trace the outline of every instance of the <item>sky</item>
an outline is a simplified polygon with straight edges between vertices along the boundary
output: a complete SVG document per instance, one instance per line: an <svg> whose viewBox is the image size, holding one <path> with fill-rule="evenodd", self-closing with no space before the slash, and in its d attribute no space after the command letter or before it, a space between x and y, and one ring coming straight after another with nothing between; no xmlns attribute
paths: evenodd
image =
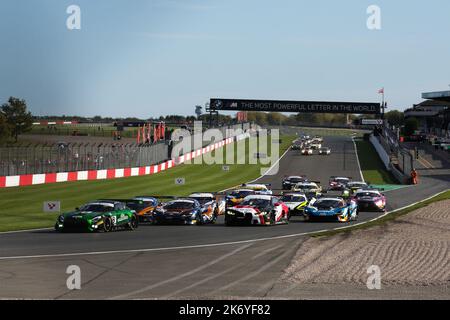
<svg viewBox="0 0 450 320"><path fill-rule="evenodd" d="M147 118L170 114L193 115L196 105L204 105L212 97L230 98L375 102L380 101L379 88L384 87L390 108L404 110L421 101L421 92L450 90L450 0L342 0L127 0L0 0L0 103L6 102L10 95L25 99L32 113L38 115L65 115L129 117ZM70 5L78 5L81 11L81 30L69 30L65 24L70 15L66 11ZM377 5L381 11L381 30L368 30L367 25L367 7Z"/></svg>

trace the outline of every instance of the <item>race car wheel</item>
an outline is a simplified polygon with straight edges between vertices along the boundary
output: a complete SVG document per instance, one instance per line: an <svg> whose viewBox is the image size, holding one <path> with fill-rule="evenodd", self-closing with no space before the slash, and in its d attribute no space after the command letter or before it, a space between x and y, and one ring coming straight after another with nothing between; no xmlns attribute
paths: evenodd
<svg viewBox="0 0 450 320"><path fill-rule="evenodd" d="M270 225L274 225L276 221L276 212L274 211L273 210L270 214Z"/></svg>
<svg viewBox="0 0 450 320"><path fill-rule="evenodd" d="M196 224L198 225L202 225L203 223L203 217L201 213L198 213L196 217Z"/></svg>
<svg viewBox="0 0 450 320"><path fill-rule="evenodd" d="M291 217L292 217L291 210L288 210L287 215L287 221L290 221Z"/></svg>
<svg viewBox="0 0 450 320"><path fill-rule="evenodd" d="M103 231L106 232L110 232L112 229L112 221L110 217L104 217L103 220Z"/></svg>
<svg viewBox="0 0 450 320"><path fill-rule="evenodd" d="M135 214L131 217L131 221L128 223L127 228L129 230L134 230L138 228L138 219Z"/></svg>

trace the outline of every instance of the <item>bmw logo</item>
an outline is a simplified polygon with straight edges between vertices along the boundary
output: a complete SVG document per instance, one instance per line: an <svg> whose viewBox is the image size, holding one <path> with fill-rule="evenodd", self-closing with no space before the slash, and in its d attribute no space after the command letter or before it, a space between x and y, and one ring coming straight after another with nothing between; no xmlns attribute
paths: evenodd
<svg viewBox="0 0 450 320"><path fill-rule="evenodd" d="M222 100L217 100L215 103L215 107L218 108L222 107L223 103Z"/></svg>

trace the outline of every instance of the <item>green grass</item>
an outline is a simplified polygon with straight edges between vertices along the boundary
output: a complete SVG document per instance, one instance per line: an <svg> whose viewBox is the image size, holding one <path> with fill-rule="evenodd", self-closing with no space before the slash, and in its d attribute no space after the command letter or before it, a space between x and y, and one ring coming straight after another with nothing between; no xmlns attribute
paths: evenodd
<svg viewBox="0 0 450 320"><path fill-rule="evenodd" d="M356 145L362 173L363 173L364 179L372 184L383 185L398 184L394 177L386 170L384 165L378 155L376 151L369 141L361 140L355 140Z"/></svg>
<svg viewBox="0 0 450 320"><path fill-rule="evenodd" d="M32 186L19 188L8 188L0 189L0 231L7 231L27 229L52 227L58 214L42 213L43 201L61 201L63 211L69 211L82 204L92 200L104 198L125 198L140 195L186 195L195 191L206 191L215 192L247 182L260 176L260 169L269 165L231 164L228 171L224 171L221 164L217 165L207 165L185 164L155 175L150 176L134 177L110 180L74 182ZM289 148L294 137L283 136L283 142L279 145L280 155ZM186 184L181 186L175 185L175 178L185 178ZM235 145L235 149L239 146L245 146L248 151L249 140L244 140ZM252 156L246 153L246 159Z"/></svg>
<svg viewBox="0 0 450 320"><path fill-rule="evenodd" d="M340 230L327 231L318 233L312 235L312 237L318 237L331 236L342 233L351 233L352 231L371 228L372 227L384 225L387 223L407 214L414 211L427 206L433 203L450 199L450 190L448 190L430 199L420 202L413 206L395 212L387 215L375 221L370 222L360 225Z"/></svg>

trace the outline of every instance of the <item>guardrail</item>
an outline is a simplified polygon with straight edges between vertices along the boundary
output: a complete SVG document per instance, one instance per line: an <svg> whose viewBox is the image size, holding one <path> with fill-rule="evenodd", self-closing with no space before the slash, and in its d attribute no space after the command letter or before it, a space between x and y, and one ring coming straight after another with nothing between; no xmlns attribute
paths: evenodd
<svg viewBox="0 0 450 320"><path fill-rule="evenodd" d="M410 181L410 173L412 169L412 157L409 152L405 154L404 151L399 148L397 149L397 153L395 153L395 150L389 148L386 150L387 143L383 140L383 137L376 136L372 134L369 139L372 144L376 150L386 169L391 172L398 182L404 184L408 184ZM394 163L394 156L397 161ZM410 167L410 170L407 170L408 166Z"/></svg>

